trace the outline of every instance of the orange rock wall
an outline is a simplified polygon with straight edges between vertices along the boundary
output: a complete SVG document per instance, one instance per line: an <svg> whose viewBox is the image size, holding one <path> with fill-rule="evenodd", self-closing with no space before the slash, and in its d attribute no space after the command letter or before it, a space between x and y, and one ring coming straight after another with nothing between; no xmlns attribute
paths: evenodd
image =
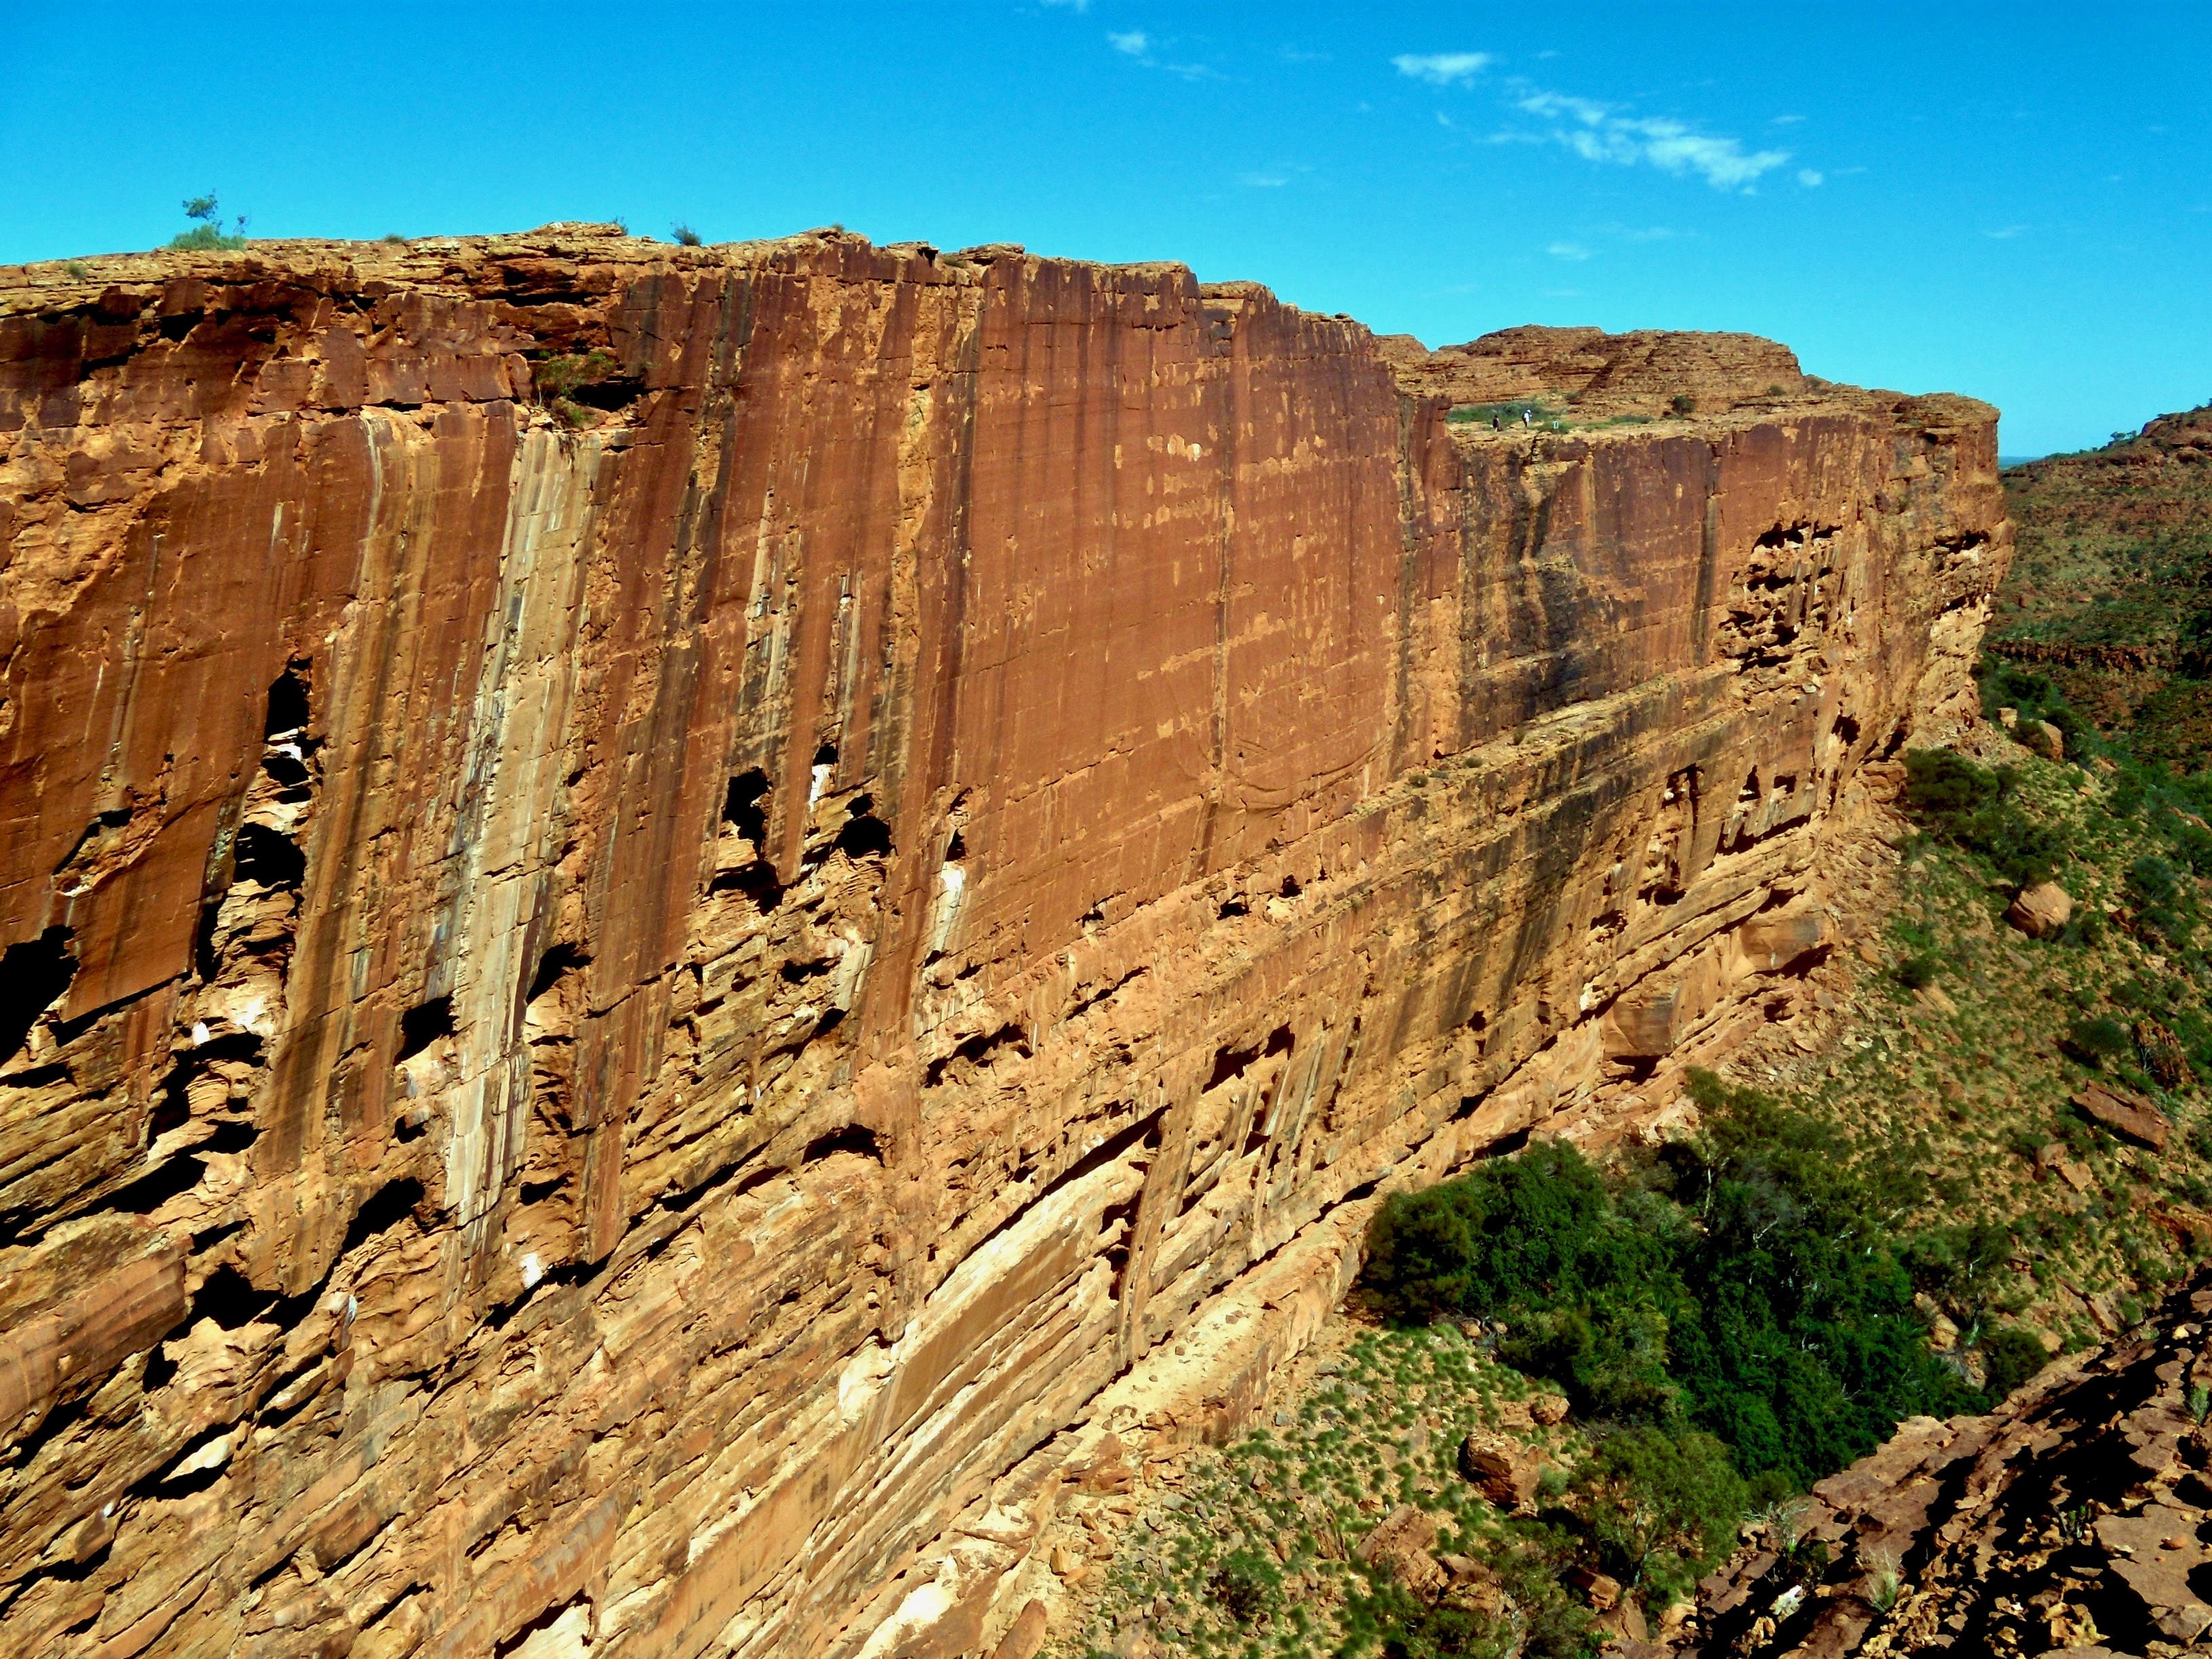
<svg viewBox="0 0 2212 1659"><path fill-rule="evenodd" d="M390 248L302 244L0 273L0 1650L46 1654L954 1655L998 1638L1054 1491L1143 1437L1228 1432L1349 1272L1375 1194L1534 1130L1605 1134L1658 1106L1674 1067L1796 1007L1792 971L1832 943L1821 849L1863 800L1861 768L1955 710L2008 545L1985 406L1863 393L1653 431L1518 437L1457 430L1399 385L1367 332L1183 270L871 247L852 237L680 252L581 231ZM597 381L555 403L554 360L598 352Z"/></svg>

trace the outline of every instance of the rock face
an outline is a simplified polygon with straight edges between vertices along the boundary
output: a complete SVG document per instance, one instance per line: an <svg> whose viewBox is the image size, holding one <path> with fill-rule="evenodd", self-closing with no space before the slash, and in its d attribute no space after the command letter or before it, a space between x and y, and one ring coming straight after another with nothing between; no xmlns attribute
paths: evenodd
<svg viewBox="0 0 2212 1659"><path fill-rule="evenodd" d="M2212 1440L2202 1420L2212 1364L2203 1334L2212 1293L2203 1283L2167 1304L2148 1331L2053 1365L1987 1418L1908 1420L1883 1448L1815 1487L1790 1552L1756 1546L1701 1586L1696 1621L1668 1650L1717 1656L2053 1652L2094 1656L2180 1652L2212 1631L2212 1491L2202 1472L2212 1463Z"/></svg>
<svg viewBox="0 0 2212 1659"><path fill-rule="evenodd" d="M1769 404L1799 395L1808 385L1792 351L1777 343L1748 334L1645 331L1613 335L1595 328L1527 325L1500 331L1462 345L1428 351L1410 336L1385 337L1377 347L1411 389L1459 404L1486 404L1518 400L1572 401L1582 413L1657 415L1673 410L1676 398L1687 398L1699 410L1712 413L1752 401Z"/></svg>
<svg viewBox="0 0 2212 1659"><path fill-rule="evenodd" d="M814 237L681 251L570 226L526 237L123 258L0 274L0 1650L33 1654L949 1655L1028 1643L1030 1544L1063 1482L1129 1480L1124 1448L1235 1430L1346 1282L1376 1194L1530 1132L1602 1134L1656 1107L1675 1069L1800 1006L1799 973L1836 939L1821 869L1907 740L1973 711L1967 669L2008 546L1986 406L1846 392L1662 429L1511 436L1449 427L1360 329L1188 274Z"/></svg>

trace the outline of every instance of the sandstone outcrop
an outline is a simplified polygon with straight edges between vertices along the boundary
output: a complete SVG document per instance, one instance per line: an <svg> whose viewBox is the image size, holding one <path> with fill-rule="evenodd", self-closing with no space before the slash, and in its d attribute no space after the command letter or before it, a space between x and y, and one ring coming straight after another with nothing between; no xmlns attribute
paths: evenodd
<svg viewBox="0 0 2212 1659"><path fill-rule="evenodd" d="M1596 328L1525 325L1494 332L1464 344L1429 351L1410 336L1383 337L1378 349L1410 389L1462 406L1525 400L1576 405L1582 415L1656 414L1673 411L1677 398L1686 398L1698 410L1713 413L1750 402L1770 405L1805 392L1808 384L1793 352L1778 343L1747 334L1647 331L1611 335Z"/></svg>
<svg viewBox="0 0 2212 1659"><path fill-rule="evenodd" d="M2052 1365L1986 1418L1909 1419L1880 1450L1816 1486L1790 1537L1763 1540L1701 1586L1696 1621L1674 1643L1643 1650L1762 1659L1763 1656L1900 1655L1925 1652L2160 1655L2191 1650L2212 1628L2212 1492L2203 1472L2212 1464L2204 1403L2212 1371L2204 1334L2212 1292L2201 1283L2169 1303L2147 1330Z"/></svg>
<svg viewBox="0 0 2212 1659"><path fill-rule="evenodd" d="M1824 852L1893 781L1901 745L1975 712L1968 669L2008 543L1985 405L1842 390L1663 428L1527 436L1454 427L1362 330L1166 265L1114 268L818 235L739 247L671 250L586 226L527 236L122 258L0 273L0 1645L37 1655L952 1656L1034 1642L1032 1542L1063 1487L1128 1481L1149 1444L1234 1431L1343 1290L1376 1195L1532 1133L1602 1134L1656 1108L1677 1071L1802 1006L1802 971L1847 930L1824 901Z"/></svg>

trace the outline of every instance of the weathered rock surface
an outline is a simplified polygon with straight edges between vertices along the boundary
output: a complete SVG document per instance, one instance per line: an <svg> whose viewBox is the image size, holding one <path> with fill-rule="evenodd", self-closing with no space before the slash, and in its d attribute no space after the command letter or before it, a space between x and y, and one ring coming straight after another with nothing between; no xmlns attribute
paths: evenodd
<svg viewBox="0 0 2212 1659"><path fill-rule="evenodd" d="M2171 1122L2152 1101L2136 1092L2112 1084L2090 1083L2070 1097L2073 1105L2086 1116L2123 1138L2154 1152L2164 1150L2171 1132Z"/></svg>
<svg viewBox="0 0 2212 1659"><path fill-rule="evenodd" d="M1882 1448L1815 1488L1790 1551L1754 1545L1700 1588L1697 1618L1666 1650L1717 1656L2039 1653L2159 1655L2191 1650L2212 1628L2212 1443L2203 1419L2212 1364L2204 1334L2212 1291L2200 1285L2171 1301L2144 1333L2054 1364L1986 1418L1907 1420Z"/></svg>
<svg viewBox="0 0 2212 1659"><path fill-rule="evenodd" d="M1510 1436L1496 1431L1479 1431L1465 1437L1456 1455L1459 1472L1494 1507L1509 1514L1528 1506L1536 1495L1548 1460L1543 1448L1528 1445Z"/></svg>
<svg viewBox="0 0 2212 1659"><path fill-rule="evenodd" d="M1234 1431L1343 1290L1376 1194L1528 1132L1594 1133L1655 1108L1674 1072L1802 1006L1802 966L1831 946L1822 859L1899 769L1886 757L1975 711L1968 668L2008 545L1985 405L1843 391L1656 430L1527 437L1450 428L1361 330L1168 266L1110 268L823 236L678 251L572 226L523 237L122 258L0 275L0 1648L43 1655L954 1655L1030 1640L1030 1549L1064 1483L1126 1483L1145 1443Z"/></svg>
<svg viewBox="0 0 2212 1659"><path fill-rule="evenodd" d="M1671 410L1676 398L1688 398L1701 411L1714 412L1752 402L1770 404L1805 392L1808 383L1792 351L1776 342L1746 334L1643 331L1615 335L1591 327L1525 325L1494 332L1467 343L1429 352L1410 336L1383 337L1377 347L1410 388L1456 404L1484 404L1520 400L1573 400L1583 414L1660 413Z"/></svg>
<svg viewBox="0 0 2212 1659"><path fill-rule="evenodd" d="M1432 1594L1444 1583L1449 1571L1427 1552L1437 1534L1437 1520L1425 1510L1413 1504L1400 1504L1368 1533L1354 1552L1359 1561L1383 1571L1417 1593Z"/></svg>
<svg viewBox="0 0 2212 1659"><path fill-rule="evenodd" d="M2016 929L2037 939L2054 937L2063 930L2072 915L2074 905L2071 896L2057 883L2046 881L2024 888L2013 900L2005 912L2005 920Z"/></svg>

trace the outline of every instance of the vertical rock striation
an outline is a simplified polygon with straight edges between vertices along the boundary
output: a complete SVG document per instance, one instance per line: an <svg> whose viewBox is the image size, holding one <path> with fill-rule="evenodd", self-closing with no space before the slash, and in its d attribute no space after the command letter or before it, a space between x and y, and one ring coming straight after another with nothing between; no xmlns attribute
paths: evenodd
<svg viewBox="0 0 2212 1659"><path fill-rule="evenodd" d="M1656 1109L1676 1067L1800 1006L1797 974L1835 939L1822 862L1900 744L1964 708L1986 598L2008 550L1987 407L1828 387L1698 420L1533 436L1459 428L1400 384L1369 333L1185 271L871 246L841 235L685 251L560 226L527 237L122 258L0 276L0 1646L27 1654L953 1655L992 1642L1021 1608L1029 1542L1063 1481L1109 1480L1145 1438L1227 1432L1345 1283L1375 1194L1537 1132L1607 1135Z"/></svg>

